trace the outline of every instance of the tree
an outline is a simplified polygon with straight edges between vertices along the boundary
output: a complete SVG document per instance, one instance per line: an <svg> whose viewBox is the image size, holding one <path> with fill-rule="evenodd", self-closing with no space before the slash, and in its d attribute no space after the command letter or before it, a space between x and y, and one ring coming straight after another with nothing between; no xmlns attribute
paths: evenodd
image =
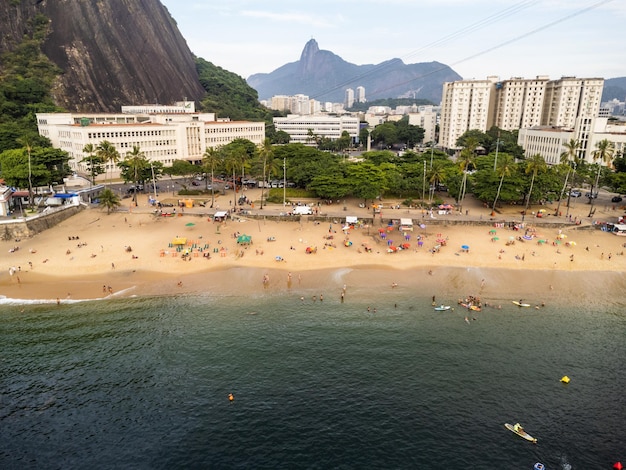
<svg viewBox="0 0 626 470"><path fill-rule="evenodd" d="M106 140L97 145L96 151L96 155L100 158L106 163L110 164L111 174L109 184L112 182L112 178L113 168L117 163L120 159L120 154L112 143Z"/></svg>
<svg viewBox="0 0 626 470"><path fill-rule="evenodd" d="M374 128L370 135L374 144L380 144L385 147L389 147L394 144L398 142L398 132L396 127L394 123L390 122L386 122L379 125Z"/></svg>
<svg viewBox="0 0 626 470"><path fill-rule="evenodd" d="M242 147L232 147L228 149L224 148L224 165L227 171L232 172L233 192L233 205L237 205L236 173L237 169L243 166L245 162L246 152Z"/></svg>
<svg viewBox="0 0 626 470"><path fill-rule="evenodd" d="M112 191L109 187L105 187L99 195L99 201L102 206L106 207L107 211L107 216L113 210L120 206L121 202L119 196Z"/></svg>
<svg viewBox="0 0 626 470"><path fill-rule="evenodd" d="M500 177L500 181L499 185L493 205L492 211L492 215L494 215L497 202L498 198L499 198L503 182L505 177L510 175L515 167L515 163L513 157L507 154L502 154L502 157L498 160L497 173Z"/></svg>
<svg viewBox="0 0 626 470"><path fill-rule="evenodd" d="M136 188L139 181L144 181L142 174L143 172L149 165L144 153L143 153L138 145L134 145L132 151L127 152L124 162L127 166L128 170L128 174L124 175L124 179L130 176L131 179L135 185L135 191L133 191L133 202L137 205L137 192Z"/></svg>
<svg viewBox="0 0 626 470"><path fill-rule="evenodd" d="M459 167L463 174L463 178L462 182L459 202L462 208L463 202L467 188L467 174L470 168L474 166L475 152L479 142L474 137L470 137L465 140L465 147L461 150L458 162L459 162Z"/></svg>
<svg viewBox="0 0 626 470"><path fill-rule="evenodd" d="M590 207L589 217L593 216L594 196L594 192L596 192L599 187L599 181L602 163L606 163L608 167L613 160L614 150L615 150L613 144L608 139L604 139L596 143L596 149L592 153L594 161L598 160L598 167L594 185L592 185L589 199Z"/></svg>
<svg viewBox="0 0 626 470"><path fill-rule="evenodd" d="M83 146L83 152L88 155L82 159L80 163L85 163L88 169L90 176L90 181L92 185L95 184L95 177L105 172L103 165L103 161L100 157L96 155L97 151L97 147L90 143Z"/></svg>
<svg viewBox="0 0 626 470"><path fill-rule="evenodd" d="M555 216L559 214L560 207L564 192L565 192L569 178L570 173L572 169L572 163L574 166L574 172L578 155L578 151L580 150L581 146L580 142L574 139L570 139L568 142L564 143L565 151L561 155L561 163L567 165L568 168L563 187L559 195L559 199L555 213ZM568 193L568 202L571 196L571 190ZM568 203L568 209L569 207L569 201Z"/></svg>
<svg viewBox="0 0 626 470"><path fill-rule="evenodd" d="M263 162L263 176L261 190L261 198L260 207L262 210L264 199L265 187L267 179L267 167L268 159L271 160L273 153L273 147L269 139L266 138L263 142L259 147L258 151L259 155Z"/></svg>
<svg viewBox="0 0 626 470"><path fill-rule="evenodd" d="M171 167L165 169L165 172L170 175L176 175L188 179L198 172L198 167L194 165L190 162L186 160L174 160Z"/></svg>
<svg viewBox="0 0 626 470"><path fill-rule="evenodd" d="M535 154L528 159L527 158L525 169L526 174L532 173L531 184L528 193L525 207L525 211L528 211L529 206L534 184L536 176L539 172L543 173L543 172L547 171L547 165L544 158L541 154Z"/></svg>
<svg viewBox="0 0 626 470"><path fill-rule="evenodd" d="M432 167L428 173L428 179L430 184L429 197L431 201L435 191L440 184L445 180L446 176L446 167L444 163L440 160L435 160Z"/></svg>
<svg viewBox="0 0 626 470"><path fill-rule="evenodd" d="M352 186L352 194L356 197L362 198L365 202L369 199L373 199L381 195L386 188L386 180L383 170L379 167L367 162L357 163L349 164L346 169L349 182Z"/></svg>
<svg viewBox="0 0 626 470"><path fill-rule="evenodd" d="M273 140L272 138L272 143L277 144L287 144L290 142L291 136L286 132L282 130L280 130L275 133Z"/></svg>
<svg viewBox="0 0 626 470"><path fill-rule="evenodd" d="M32 145L31 141L28 137L24 136L16 139L18 143L22 144L27 153L28 159L28 177L29 199L29 205L32 207L34 204L33 192L32 179Z"/></svg>
<svg viewBox="0 0 626 470"><path fill-rule="evenodd" d="M211 209L214 205L214 175L215 169L222 161L222 157L221 152L219 148L212 147L208 147L205 151L202 162L206 170L208 170L204 172L210 174L211 188ZM208 175L205 179L207 185L209 180Z"/></svg>

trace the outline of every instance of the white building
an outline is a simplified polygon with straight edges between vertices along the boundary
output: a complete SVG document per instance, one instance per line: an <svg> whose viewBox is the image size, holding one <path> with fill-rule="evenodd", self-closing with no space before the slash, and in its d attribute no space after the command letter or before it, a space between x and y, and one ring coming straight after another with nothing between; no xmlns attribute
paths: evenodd
<svg viewBox="0 0 626 470"><path fill-rule="evenodd" d="M261 122L215 120L215 115L211 113L136 114L37 113L37 122L40 135L49 138L53 146L67 152L70 157L69 164L73 171L86 172L88 167L80 161L87 156L82 149L89 143L95 147L105 140L113 144L122 158L137 145L149 161L158 161L170 167L174 160L187 160L193 162L199 162L207 148L216 148L227 144L236 139L247 139L258 145L262 143L265 137L265 124ZM120 171L115 165L113 169L107 168L115 177Z"/></svg>
<svg viewBox="0 0 626 470"><path fill-rule="evenodd" d="M362 86L358 86L356 89L356 101L359 103L365 103L366 101L365 92L365 88Z"/></svg>
<svg viewBox="0 0 626 470"><path fill-rule="evenodd" d="M560 163L560 157L565 150L564 145L572 139L576 140L575 129L546 126L539 126L527 129L519 129L518 144L524 148L527 157L537 154L541 154L549 165L554 165ZM609 123L607 118L597 118L595 122L595 127L590 135L588 151L580 156L588 163L599 163L605 166L609 163L594 160L593 153L597 148L597 144L605 139L612 143L614 151L614 158L619 155L623 155L626 150L626 123L613 124Z"/></svg>
<svg viewBox="0 0 626 470"><path fill-rule="evenodd" d="M344 106L346 109L350 109L354 104L354 90L350 88L349 88L345 90Z"/></svg>
<svg viewBox="0 0 626 470"><path fill-rule="evenodd" d="M548 76L539 76L535 79L514 78L496 83L495 98L496 99L495 110L494 125L501 129L509 131L541 125L542 119L543 104L546 86L548 80Z"/></svg>
<svg viewBox="0 0 626 470"><path fill-rule="evenodd" d="M289 134L291 143L301 143L307 145L315 145L315 142L311 140L311 134L333 140L339 139L344 131L348 132L354 143L359 133L359 119L355 117L344 115L339 116L319 115L290 115L286 117L276 117L272 119L277 130L283 131Z"/></svg>
<svg viewBox="0 0 626 470"><path fill-rule="evenodd" d="M424 129L424 142L435 142L438 117L437 107L431 106L420 106L416 112L412 112L408 114L409 120L409 124L420 127Z"/></svg>
<svg viewBox="0 0 626 470"><path fill-rule="evenodd" d="M444 83L442 98L439 142L440 146L449 149L457 148L456 142L467 130L474 129L485 131L493 126L493 110L495 106L494 99L497 77L488 77L487 80L466 80Z"/></svg>
<svg viewBox="0 0 626 470"><path fill-rule="evenodd" d="M520 129L518 136L518 144L525 149L525 155L527 158L539 153L545 160L547 164L552 165L560 164L561 156L565 150L564 145L572 139L574 135L573 129L562 128L547 126L536 126L536 127Z"/></svg>
<svg viewBox="0 0 626 470"><path fill-rule="evenodd" d="M501 81L496 77L488 77L487 80L449 82L444 84L443 92L439 142L444 148L457 149L456 140L467 131L473 129L485 132L494 126L507 130L541 127L573 129L573 138L581 142L580 158L589 159L592 150L590 143L595 121L598 117L604 80L599 78L578 79L572 76L550 81L546 76L539 76L535 79L514 78L509 80Z"/></svg>

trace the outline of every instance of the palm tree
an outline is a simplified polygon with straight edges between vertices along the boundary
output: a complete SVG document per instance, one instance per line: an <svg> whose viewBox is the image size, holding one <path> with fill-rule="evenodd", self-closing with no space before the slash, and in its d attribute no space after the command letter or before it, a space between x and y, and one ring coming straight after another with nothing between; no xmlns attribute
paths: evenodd
<svg viewBox="0 0 626 470"><path fill-rule="evenodd" d="M233 205L235 208L237 203L236 190L236 170L241 166L243 166L246 152L243 147L237 147L230 149L224 158L224 165L227 171L232 172L233 186Z"/></svg>
<svg viewBox="0 0 626 470"><path fill-rule="evenodd" d="M215 167L222 162L222 151L218 148L212 147L208 147L205 152L203 156L203 164L209 171L211 178L211 207L215 206L214 205L214 175ZM206 185L208 185L208 178L206 178Z"/></svg>
<svg viewBox="0 0 626 470"><path fill-rule="evenodd" d="M496 172L500 177L500 181L496 195L493 205L492 212L492 217L495 213L495 209L500 194L504 179L506 176L510 176L515 164L513 157L507 154L502 154L498 163Z"/></svg>
<svg viewBox="0 0 626 470"><path fill-rule="evenodd" d="M107 208L107 214L110 214L111 210L112 210L120 206L121 204L119 196L113 192L109 187L105 187L98 197L101 205Z"/></svg>
<svg viewBox="0 0 626 470"><path fill-rule="evenodd" d="M139 182L139 177L142 173L147 164L147 160L144 153L143 153L138 145L134 145L132 151L127 152L126 156L125 161L128 165L130 172L133 176L133 181L135 185L135 189L133 192L133 201L137 206L137 185Z"/></svg>
<svg viewBox="0 0 626 470"><path fill-rule="evenodd" d="M467 173L474 164L475 152L479 144L478 140L473 137L468 137L465 143L465 147L461 150L458 162L461 170L463 173L463 178L460 190L460 200L459 200L461 207L464 199L467 187Z"/></svg>
<svg viewBox="0 0 626 470"><path fill-rule="evenodd" d="M108 162L110 164L111 174L109 185L112 180L112 176L113 168L120 159L120 154L112 143L106 140L97 145L96 151L96 155L101 158L104 162Z"/></svg>
<svg viewBox="0 0 626 470"><path fill-rule="evenodd" d="M93 162L93 158L97 150L93 143L89 143L84 146L82 151L87 155L87 159L89 162L90 175L91 177L90 181L91 185L95 184L95 178Z"/></svg>
<svg viewBox="0 0 626 470"><path fill-rule="evenodd" d="M609 167L613 160L615 149L613 143L606 139L604 139L596 143L596 150L592 151L592 156L594 161L599 160L598 171L596 176L595 185L596 189L598 187L601 165L605 162ZM592 194L594 189L592 188Z"/></svg>
<svg viewBox="0 0 626 470"><path fill-rule="evenodd" d="M578 152L581 148L581 144L578 140L570 139L570 141L563 144L566 150L561 154L561 164L567 164L568 169L563 187L559 197L559 199L555 213L555 216L559 214L560 207L563 195L567 186L568 181L570 173L572 169L572 162L575 168L577 157L578 159ZM571 190L568 194L568 202L571 195ZM568 204L568 210L569 208L569 202Z"/></svg>
<svg viewBox="0 0 626 470"><path fill-rule="evenodd" d="M525 208L525 212L527 212L529 207L531 197L535 179L538 173L542 173L547 171L547 166L545 160L541 154L535 154L530 157L526 162L525 173L527 174L532 173L530 188L527 197Z"/></svg>
<svg viewBox="0 0 626 470"><path fill-rule="evenodd" d="M443 162L439 160L433 161L433 163L431 168L429 172L429 183L431 188L432 188L429 192L429 199L432 201L433 194L438 185L445 179L445 167Z"/></svg>
<svg viewBox="0 0 626 470"><path fill-rule="evenodd" d="M597 192L599 185L599 180L602 164L602 163L606 163L608 167L612 163L615 150L613 144L608 139L604 139L596 143L596 149L591 153L594 161L598 160L598 168L594 185L592 186L589 201L591 205L589 215L590 218L593 214L594 199L594 192Z"/></svg>
<svg viewBox="0 0 626 470"><path fill-rule="evenodd" d="M273 147L269 138L265 138L263 142L258 149L259 155L263 161L263 180L261 195L261 199L260 208L263 208L264 195L266 179L267 163L268 159L271 159L273 155Z"/></svg>

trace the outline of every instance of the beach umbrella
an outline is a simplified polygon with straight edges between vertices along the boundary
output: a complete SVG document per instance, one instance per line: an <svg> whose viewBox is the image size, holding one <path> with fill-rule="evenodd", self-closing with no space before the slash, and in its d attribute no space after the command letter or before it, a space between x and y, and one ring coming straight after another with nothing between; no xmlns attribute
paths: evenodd
<svg viewBox="0 0 626 470"><path fill-rule="evenodd" d="M462 250L467 251L469 251L470 248L469 245L463 245L461 246Z"/></svg>
<svg viewBox="0 0 626 470"><path fill-rule="evenodd" d="M237 243L240 244L247 244L251 243L251 236L243 234L237 238Z"/></svg>
<svg viewBox="0 0 626 470"><path fill-rule="evenodd" d="M499 237L495 236L493 238L492 236L492 241L498 241L499 239Z"/></svg>
<svg viewBox="0 0 626 470"><path fill-rule="evenodd" d="M177 237L172 240L172 244L175 245L185 245L187 240L186 238Z"/></svg>
<svg viewBox="0 0 626 470"><path fill-rule="evenodd" d="M567 238L567 235L563 234L559 234L558 237L558 238L562 239Z"/></svg>
<svg viewBox="0 0 626 470"><path fill-rule="evenodd" d="M405 243L401 245L402 249L404 249L405 250L410 248L410 244L409 243Z"/></svg>
<svg viewBox="0 0 626 470"><path fill-rule="evenodd" d="M188 223L184 225L187 227L190 227L195 226L195 223L191 222Z"/></svg>
<svg viewBox="0 0 626 470"><path fill-rule="evenodd" d="M489 233L491 234L495 234L498 232L494 229L491 229Z"/></svg>

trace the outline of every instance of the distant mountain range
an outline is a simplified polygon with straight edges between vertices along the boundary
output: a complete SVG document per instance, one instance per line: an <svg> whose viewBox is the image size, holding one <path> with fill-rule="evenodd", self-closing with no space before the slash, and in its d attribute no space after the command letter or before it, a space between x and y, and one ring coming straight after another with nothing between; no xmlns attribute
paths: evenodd
<svg viewBox="0 0 626 470"><path fill-rule="evenodd" d="M445 64L437 62L406 64L400 59L394 59L375 65L357 65L347 62L330 51L320 50L316 41L312 39L305 45L299 61L286 64L270 73L251 75L247 80L248 84L258 92L260 99L269 99L275 95L288 95L303 94L320 101L344 102L345 89L350 88L354 90L359 86L364 86L366 99L370 101L385 98L406 98L425 99L439 105L441 99L443 83L462 79L462 77Z"/></svg>
<svg viewBox="0 0 626 470"><path fill-rule="evenodd" d="M602 98L603 102L612 100L613 99L617 99L620 101L626 101L626 77L617 77L619 78L605 79Z"/></svg>

